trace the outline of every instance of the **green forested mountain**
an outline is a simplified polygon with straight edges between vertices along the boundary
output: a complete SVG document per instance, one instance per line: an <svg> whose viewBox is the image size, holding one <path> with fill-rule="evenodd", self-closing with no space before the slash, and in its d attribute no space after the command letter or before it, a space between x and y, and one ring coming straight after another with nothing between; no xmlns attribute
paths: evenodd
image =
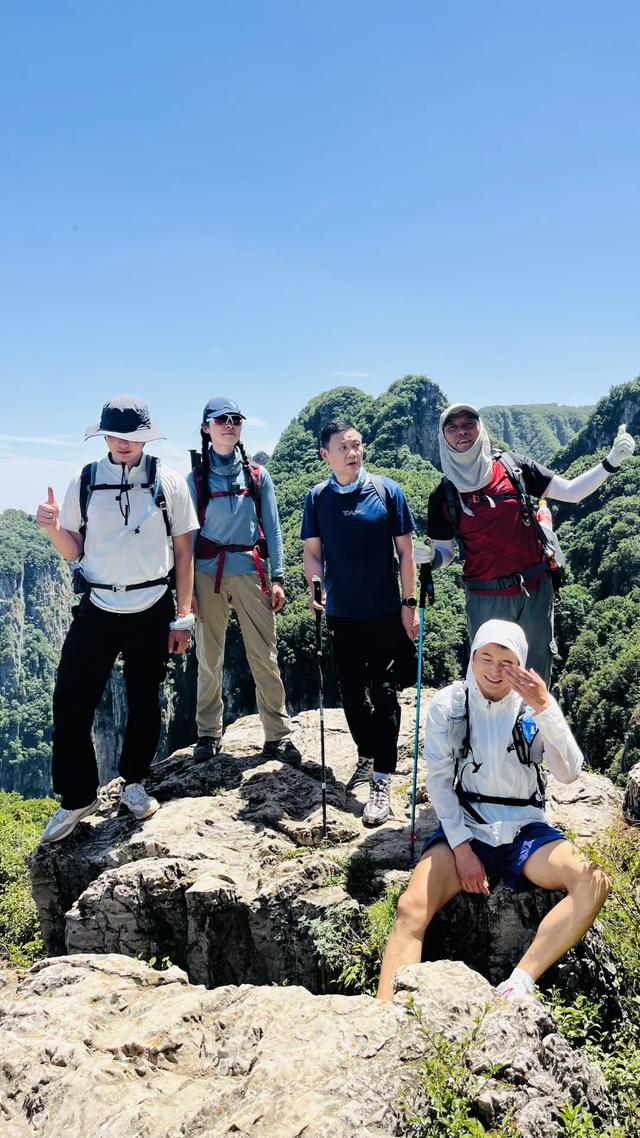
<svg viewBox="0 0 640 1138"><path fill-rule="evenodd" d="M27 795L47 793L50 787L49 774L51 728L51 698L56 665L68 621L70 590L68 569L51 545L45 533L20 511L8 510L0 515L0 789L18 791Z"/></svg>
<svg viewBox="0 0 640 1138"><path fill-rule="evenodd" d="M581 456L594 454L604 447L608 450L621 422L626 424L628 430L636 437L640 432L640 375L632 381L612 387L607 395L599 401L586 423L556 457L559 469Z"/></svg>
<svg viewBox="0 0 640 1138"><path fill-rule="evenodd" d="M557 627L561 656L556 672L564 701L591 764L616 775L640 759L640 539L637 522L640 503L640 457L632 459L592 497L576 507L553 507L569 566L569 584L557 609ZM308 611L299 535L302 507L307 490L328 473L317 452L320 425L339 414L351 417L362 428L368 469L389 473L405 490L421 534L425 533L427 497L441 476L437 469L437 419L447 400L440 388L426 377L410 375L398 380L376 399L354 387L338 387L313 398L287 426L268 464L278 495L285 547L287 606L278 619L280 664L292 712L317 705L314 623ZM17 511L6 511L0 518L0 787L32 796L49 792L50 704L55 667L70 608L68 571L33 520ZM453 678L463 665L466 645L463 592L459 587L460 568L456 565L436 577L436 605L428 612L423 666L427 683L439 686ZM605 454L622 420L640 435L640 380L611 390L578 434L552 461L555 469L576 473ZM549 458L541 448L567 409L553 406L493 410L501 416L492 426L493 434L539 458ZM165 698L168 729L162 745L170 749L192 741L195 669L193 659L173 667ZM236 623L232 620L227 641L225 697L228 720L254 710L253 685ZM111 759L117 752L124 712L122 686L117 675L97 720L98 748ZM330 705L339 698L327 655L325 698ZM510 421L529 434L505 439Z"/></svg>
<svg viewBox="0 0 640 1138"><path fill-rule="evenodd" d="M594 408L590 406L568 406L557 404L535 404L509 407L491 406L481 408L483 420L492 437L506 443L511 449L534 457L548 464L558 450L571 440L586 423Z"/></svg>

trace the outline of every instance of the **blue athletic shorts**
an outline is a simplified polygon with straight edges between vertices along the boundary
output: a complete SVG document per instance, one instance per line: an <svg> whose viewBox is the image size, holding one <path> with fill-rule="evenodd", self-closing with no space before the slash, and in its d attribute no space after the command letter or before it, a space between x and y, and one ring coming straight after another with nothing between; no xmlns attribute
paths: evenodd
<svg viewBox="0 0 640 1138"><path fill-rule="evenodd" d="M524 826L517 835L513 842L495 847L476 839L471 840L471 847L482 862L487 872L487 876L496 875L517 892L529 891L534 887L530 881L522 875L522 869L526 861L535 850L548 843L559 840L567 840L565 834L544 822L533 822ZM439 841L447 841L443 828L439 826L432 836L424 843L423 854Z"/></svg>

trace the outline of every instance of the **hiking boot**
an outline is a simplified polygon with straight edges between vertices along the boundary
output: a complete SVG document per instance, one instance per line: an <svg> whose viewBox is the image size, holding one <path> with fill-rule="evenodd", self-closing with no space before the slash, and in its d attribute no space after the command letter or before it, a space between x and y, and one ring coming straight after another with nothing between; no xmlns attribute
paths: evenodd
<svg viewBox="0 0 640 1138"><path fill-rule="evenodd" d="M98 806L98 798L90 804L73 810L59 807L49 821L41 837L40 841L44 843L50 843L62 840L72 832L82 818L95 812Z"/></svg>
<svg viewBox="0 0 640 1138"><path fill-rule="evenodd" d="M369 826L377 826L383 824L390 816L390 780L382 780L371 778L369 796L362 815L363 824Z"/></svg>
<svg viewBox="0 0 640 1138"><path fill-rule="evenodd" d="M301 753L288 736L281 739L266 741L263 747L262 754L269 759L277 759L293 767L299 767L302 759Z"/></svg>
<svg viewBox="0 0 640 1138"><path fill-rule="evenodd" d="M193 758L198 761L204 761L211 760L221 752L221 737L203 735L198 737L193 753Z"/></svg>
<svg viewBox="0 0 640 1138"><path fill-rule="evenodd" d="M157 799L148 795L141 783L130 783L123 786L121 793L121 801L130 811L136 819L143 819L151 816L158 810L159 806Z"/></svg>

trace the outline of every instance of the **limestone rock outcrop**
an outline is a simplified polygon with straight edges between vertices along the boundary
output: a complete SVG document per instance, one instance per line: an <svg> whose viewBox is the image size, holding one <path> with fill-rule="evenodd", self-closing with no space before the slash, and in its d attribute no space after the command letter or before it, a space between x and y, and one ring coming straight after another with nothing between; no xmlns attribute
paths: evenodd
<svg viewBox="0 0 640 1138"><path fill-rule="evenodd" d="M498 1122L511 1109L522 1138L557 1138L557 1110L565 1103L583 1101L603 1125L611 1115L600 1071L583 1054L571 1050L540 1005L506 1005L481 977L457 962L415 966L398 972L394 1002L382 1004L367 996L314 996L301 987L226 986L211 992L191 984L177 967L158 973L139 961L109 954L102 956L74 955L39 963L18 983L10 976L0 988L0 1110L3 1138L58 1138L62 1135L96 1138L218 1138L232 1134L254 1138L371 1138L402 1133L402 1108L425 1114L428 1108L420 1088L421 1061L430 1055L434 1033L458 1041L481 1023L463 1060L476 1078L472 1109L488 1126Z"/></svg>
<svg viewBox="0 0 640 1138"><path fill-rule="evenodd" d="M299 771L261 755L262 734L257 716L238 721L225 733L223 753L210 763L195 764L190 748L154 765L150 785L162 804L156 815L140 823L120 808L118 783L103 788L99 813L82 822L72 836L58 845L39 847L31 857L32 884L48 953L121 953L142 958L166 958L185 969L191 981L211 987L232 983L297 983L315 992L330 990L337 977L322 947L323 936L346 924L357 931L362 918L362 907L380 895L387 883L406 881L409 870L409 795L412 755L412 695L406 695L398 774L393 781L393 819L376 831L363 830L360 817L362 806L344 787L354 770L355 752L341 710L326 711L328 845L322 843L318 713L303 713L295 720L296 738L305 759ZM496 984L519 956L554 898L540 890L518 897L499 885L488 900L461 894L432 925L425 946L427 956L462 958ZM549 800L550 817L583 838L608 826L619 813L620 795L605 777L585 774L570 787L551 782ZM437 823L432 809L426 803L418 809L416 851Z"/></svg>
<svg viewBox="0 0 640 1138"><path fill-rule="evenodd" d="M636 763L629 772L625 789L623 803L623 813L625 822L635 826L640 825L640 763Z"/></svg>

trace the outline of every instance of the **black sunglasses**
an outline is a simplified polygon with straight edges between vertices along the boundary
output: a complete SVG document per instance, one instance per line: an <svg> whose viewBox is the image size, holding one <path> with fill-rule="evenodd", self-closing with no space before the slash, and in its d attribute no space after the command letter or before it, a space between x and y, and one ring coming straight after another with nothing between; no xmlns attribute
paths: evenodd
<svg viewBox="0 0 640 1138"><path fill-rule="evenodd" d="M235 427L241 426L244 418L240 415L230 414L225 414L223 415L215 416L209 421L213 421L216 425L220 426L231 425Z"/></svg>

